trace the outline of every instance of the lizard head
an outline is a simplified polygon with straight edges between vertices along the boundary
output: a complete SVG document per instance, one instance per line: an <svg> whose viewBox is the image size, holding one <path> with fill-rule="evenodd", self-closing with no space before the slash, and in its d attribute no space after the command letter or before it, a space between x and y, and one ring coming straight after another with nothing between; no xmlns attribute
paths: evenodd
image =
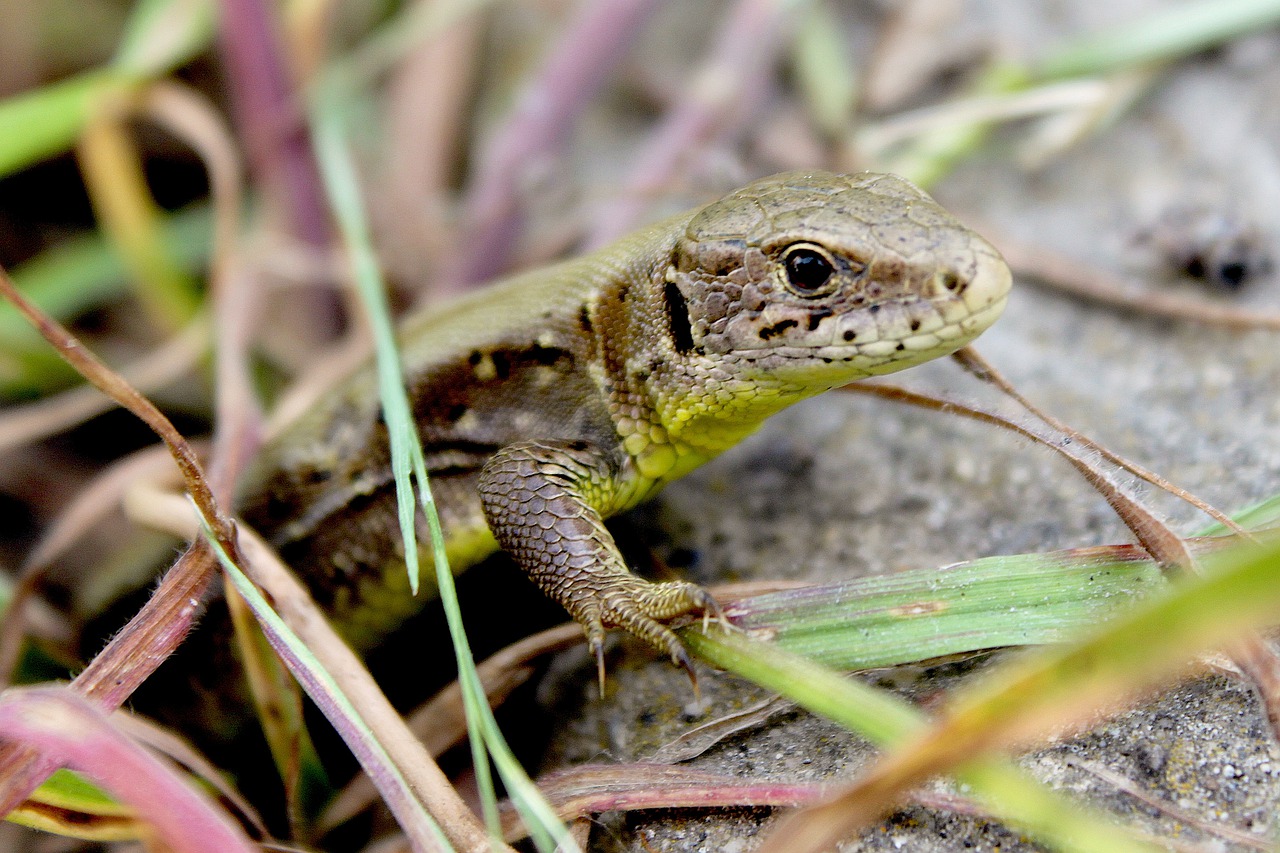
<svg viewBox="0 0 1280 853"><path fill-rule="evenodd" d="M893 175L792 172L757 181L698 211L678 239L666 275L664 295L675 348L691 358L708 357L743 378L769 379L818 391L867 376L899 370L949 353L970 342L993 323L1003 309L1010 285L1010 271L997 251L910 183Z"/></svg>

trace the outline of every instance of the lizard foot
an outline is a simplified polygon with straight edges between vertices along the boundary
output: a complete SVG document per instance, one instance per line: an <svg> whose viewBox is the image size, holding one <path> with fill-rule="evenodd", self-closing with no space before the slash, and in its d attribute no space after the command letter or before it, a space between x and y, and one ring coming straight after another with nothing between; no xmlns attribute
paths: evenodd
<svg viewBox="0 0 1280 853"><path fill-rule="evenodd" d="M684 669L695 691L699 695L697 677L688 652L679 638L666 623L680 616L702 613L704 632L712 619L722 624L728 624L723 610L711 595L700 586L686 581L654 583L634 579L631 583L600 591L592 611L583 622L590 649L596 659L602 695L605 675L603 652L605 629L615 627L624 629L670 657L672 662Z"/></svg>

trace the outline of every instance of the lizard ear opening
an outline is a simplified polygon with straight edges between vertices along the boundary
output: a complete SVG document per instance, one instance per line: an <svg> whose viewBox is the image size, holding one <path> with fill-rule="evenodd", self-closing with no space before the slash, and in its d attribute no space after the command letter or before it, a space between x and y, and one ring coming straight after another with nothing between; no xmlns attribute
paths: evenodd
<svg viewBox="0 0 1280 853"><path fill-rule="evenodd" d="M682 354L687 354L694 349L691 326L691 321L686 300L674 282L667 282L664 291L664 295L671 338L677 351Z"/></svg>

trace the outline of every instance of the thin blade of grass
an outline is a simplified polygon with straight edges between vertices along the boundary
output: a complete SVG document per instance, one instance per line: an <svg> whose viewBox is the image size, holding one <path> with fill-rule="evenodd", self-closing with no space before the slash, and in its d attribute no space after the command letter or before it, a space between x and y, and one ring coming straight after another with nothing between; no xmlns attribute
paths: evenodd
<svg viewBox="0 0 1280 853"><path fill-rule="evenodd" d="M85 126L77 146L78 160L99 226L117 247L129 271L133 290L152 321L161 329L172 332L190 320L200 304L195 282L168 253L158 225L159 209L148 189L140 155L129 136L124 123L129 110L122 104L99 107Z"/></svg>
<svg viewBox="0 0 1280 853"><path fill-rule="evenodd" d="M136 84L132 77L110 70L96 70L50 85L38 90L17 95L0 102L0 178L9 175L34 163L67 151L71 147L89 116L91 107L103 95L126 91Z"/></svg>
<svg viewBox="0 0 1280 853"><path fill-rule="evenodd" d="M0 412L0 453L6 453L17 447L60 433L115 407L114 402L89 385L80 385L28 403L10 406ZM198 315L183 330L157 348L129 364L121 365L120 373L134 386L145 394L169 385L185 375L192 373L209 347L211 335L207 319Z"/></svg>
<svg viewBox="0 0 1280 853"><path fill-rule="evenodd" d="M487 748L518 808L531 819L535 841L541 849L554 850L558 844L574 850L567 832L511 754L496 725L475 672L474 664L466 639L444 547L444 539L430 489L421 447L406 395L397 346L350 155L346 147L340 101L334 90L317 102L312 121L315 149L352 263L356 282L373 331L380 392L391 443L392 465L397 487L397 502L411 586L417 590L418 568L413 481L418 483L418 495L432 536L434 564L464 690L474 763L488 825L496 838L500 830L496 799L484 750Z"/></svg>
<svg viewBox="0 0 1280 853"><path fill-rule="evenodd" d="M389 435L392 470L396 485L397 514L405 548L404 557L411 593L417 596L420 572L415 523L416 503L412 483L415 449L420 448L406 395L390 312L365 218L354 165L346 148L339 103L329 102L314 110L314 143L325 185L333 206L352 267L352 277L358 289L366 320L372 328L379 388Z"/></svg>
<svg viewBox="0 0 1280 853"><path fill-rule="evenodd" d="M225 547L234 551L234 531L229 519L221 511L204 475L198 458L192 447L158 408L88 350L64 327L40 310L18 291L6 271L0 268L0 291L58 352L65 359L87 380L148 425L163 441L182 474L185 485L200 511L202 517L217 533Z"/></svg>
<svg viewBox="0 0 1280 853"><path fill-rule="evenodd" d="M1198 0L1175 5L1154 12L1131 23L1117 26L1072 42L1055 51L1036 67L1037 76L1048 78L1100 74L1141 64L1174 60L1212 47L1221 43L1280 23L1280 3L1275 0Z"/></svg>
<svg viewBox="0 0 1280 853"><path fill-rule="evenodd" d="M997 426L1028 439L1057 454L1074 467L1089 484L1103 497L1138 540L1167 570L1192 571L1192 559L1181 539L1173 531L1115 480L1110 473L1096 465L1082 449L1062 440L1056 430L1050 424L1038 425L1020 423L995 413L953 400L920 394L893 385L853 383L838 389L846 392L867 393L927 408L959 415Z"/></svg>
<svg viewBox="0 0 1280 853"><path fill-rule="evenodd" d="M226 590L226 597L245 678L249 685L258 720L285 790L286 809L295 836L304 835L298 830L307 825L305 815L312 814L332 789L326 771L317 754L305 722L300 688L265 638L247 604L234 590Z"/></svg>
<svg viewBox="0 0 1280 853"><path fill-rule="evenodd" d="M1205 501L1152 472L1123 457L1034 404L1010 382L972 346L966 346L952 355L953 360L974 377L997 388L1000 392L1014 401L1048 428L1059 433L1055 443L1059 445L1078 444L1094 451L1111 464L1192 505L1235 533L1244 534L1245 529L1222 512ZM1153 557L1162 558L1162 554L1153 552Z"/></svg>
<svg viewBox="0 0 1280 853"><path fill-rule="evenodd" d="M1257 530L1268 529L1280 523L1280 493L1261 500L1233 514L1233 520L1247 530ZM1226 526L1216 521L1198 531L1196 535L1202 537L1212 537L1224 535L1229 532Z"/></svg>
<svg viewBox="0 0 1280 853"><path fill-rule="evenodd" d="M256 617L273 649L284 661L293 675L339 733L377 787L400 825L420 850L451 849L438 824L423 807L398 767L330 674L309 649L284 622L206 528L206 535L231 583Z"/></svg>
<svg viewBox="0 0 1280 853"><path fill-rule="evenodd" d="M825 665L850 671L895 665L1001 647L1061 642L1165 585L1161 571L1144 552L1132 546L1109 546L1093 549L984 558L939 568L928 568L756 596L726 605L725 612L736 627Z"/></svg>
<svg viewBox="0 0 1280 853"><path fill-rule="evenodd" d="M509 694L536 674L531 661L539 657L580 644L585 639L577 623L569 623L532 635L500 651L476 667L490 706L499 706ZM462 741L468 734L461 686L456 680L413 712L406 722L431 755L438 756ZM366 777L359 776L346 786L340 794L331 801L317 824L323 829L336 827L374 803L375 795Z"/></svg>
<svg viewBox="0 0 1280 853"><path fill-rule="evenodd" d="M928 726L927 718L903 700L835 672L771 644L754 641L740 635L685 629L680 633L687 646L700 657L781 694L813 712L826 717L884 747L892 747L919 736ZM970 787L969 793L998 818L1058 848L1075 853L1094 853L1098 851L1152 851L1157 850L1098 814L1078 806L1013 766L991 760L965 768L957 776ZM803 845L807 834L822 824L788 820L788 834L773 833L765 844L770 853L825 849Z"/></svg>

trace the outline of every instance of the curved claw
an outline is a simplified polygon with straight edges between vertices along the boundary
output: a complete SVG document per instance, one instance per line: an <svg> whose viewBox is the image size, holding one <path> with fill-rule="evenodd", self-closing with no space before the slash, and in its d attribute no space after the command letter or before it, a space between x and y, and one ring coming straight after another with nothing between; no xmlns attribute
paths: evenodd
<svg viewBox="0 0 1280 853"><path fill-rule="evenodd" d="M677 648L672 651L672 659L673 663L683 668L690 681L694 694L696 700L701 700L701 695L697 675L689 655L683 644L679 644Z"/></svg>
<svg viewBox="0 0 1280 853"><path fill-rule="evenodd" d="M592 652L596 660L600 698L605 698L605 684L606 674L603 643L596 641L591 641L589 644Z"/></svg>
<svg viewBox="0 0 1280 853"><path fill-rule="evenodd" d="M718 602L711 594L701 587L695 587L699 594L696 608L702 611L702 628L704 635L708 631L711 621L718 623L726 631L730 630L731 624Z"/></svg>

